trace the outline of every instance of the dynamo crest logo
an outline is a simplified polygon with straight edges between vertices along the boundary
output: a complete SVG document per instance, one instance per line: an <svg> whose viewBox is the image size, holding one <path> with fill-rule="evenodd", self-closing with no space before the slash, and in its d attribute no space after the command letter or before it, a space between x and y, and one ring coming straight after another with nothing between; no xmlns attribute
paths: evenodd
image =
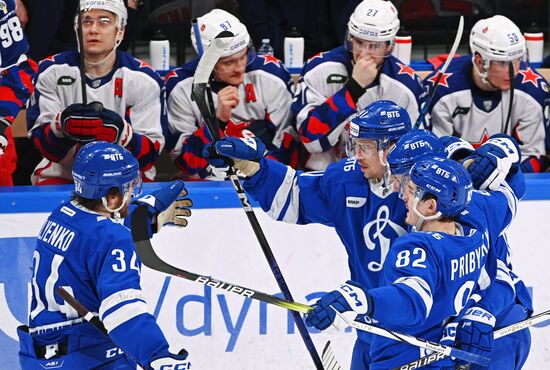
<svg viewBox="0 0 550 370"><path fill-rule="evenodd" d="M8 10L6 2L2 0L0 0L0 10L5 14L9 13L8 12Z"/></svg>

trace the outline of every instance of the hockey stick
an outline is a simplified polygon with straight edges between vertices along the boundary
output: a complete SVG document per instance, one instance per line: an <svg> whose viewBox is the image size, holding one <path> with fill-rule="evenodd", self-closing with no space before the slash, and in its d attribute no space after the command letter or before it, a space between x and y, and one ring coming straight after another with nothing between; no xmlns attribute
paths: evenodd
<svg viewBox="0 0 550 370"><path fill-rule="evenodd" d="M364 331L391 339L410 344L418 347L428 349L443 354L452 356L462 360L478 364L484 366L488 366L490 362L489 358L475 354L452 347L439 344L405 334L402 334L391 330L357 321L351 321L344 315L336 310L335 309L336 314L348 325L358 330Z"/></svg>
<svg viewBox="0 0 550 370"><path fill-rule="evenodd" d="M514 89L514 70L513 63L510 61L508 65L508 69L510 82L510 95L508 112L505 124L503 133L508 134L508 129L511 117L512 109L513 105Z"/></svg>
<svg viewBox="0 0 550 370"><path fill-rule="evenodd" d="M207 127L214 141L220 139L219 130L219 123L217 118L213 102L212 94L209 83L211 74L214 69L215 65L234 37L232 32L224 31L217 35L208 48L203 54L198 64L194 77L192 88L192 96L199 109ZM293 301L292 296L285 280L258 220L239 180L233 167L229 166L228 174L240 201L272 272L282 293L286 300ZM292 315L295 323L307 349L310 354L317 369L323 369L322 362L301 316L296 312L292 310Z"/></svg>
<svg viewBox="0 0 550 370"><path fill-rule="evenodd" d="M82 99L82 104L87 105L86 79L85 68L84 46L83 42L82 21L82 10L80 7L80 3L79 1L78 10L78 25L77 34L79 53L79 58L80 64L79 69L81 81Z"/></svg>
<svg viewBox="0 0 550 370"><path fill-rule="evenodd" d="M511 334L542 322L550 319L550 310L548 310L521 321L510 325L494 331L494 338L495 340ZM402 365L391 370L410 370L419 368L447 358L449 356L438 353L432 353L403 365Z"/></svg>
<svg viewBox="0 0 550 370"><path fill-rule="evenodd" d="M138 256L143 264L151 269L196 282L243 296L249 298L254 299L288 309L294 312L306 313L310 312L312 308L307 305L282 299L268 294L227 282L208 276L201 275L177 268L165 262L155 253L147 233L147 217L148 213L146 205L141 205L132 213L132 223L131 232Z"/></svg>
<svg viewBox="0 0 550 370"><path fill-rule="evenodd" d="M428 112L429 107L437 89L440 83L441 79L454 56L458 48L463 33L464 25L464 20L463 16L460 16L459 23L457 31L456 36L448 56L444 64L438 73L430 94L421 107L419 115L413 127L413 130L417 130L424 121L425 116Z"/></svg>
<svg viewBox="0 0 550 370"><path fill-rule="evenodd" d="M197 18L193 18L192 21L192 26L194 33L197 46L197 53L200 58L203 54L203 48L201 40L199 27Z"/></svg>

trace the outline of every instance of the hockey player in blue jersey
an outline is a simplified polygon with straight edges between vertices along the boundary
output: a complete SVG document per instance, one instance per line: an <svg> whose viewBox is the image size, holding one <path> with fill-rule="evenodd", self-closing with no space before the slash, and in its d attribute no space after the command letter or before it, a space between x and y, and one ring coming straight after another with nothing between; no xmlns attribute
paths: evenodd
<svg viewBox="0 0 550 370"><path fill-rule="evenodd" d="M52 212L38 235L37 245L33 255L32 298L29 315L29 325L18 328L20 343L20 360L23 370L42 369L53 366L63 369L136 369L136 363L147 369L158 370L168 368L189 369L184 349L178 356L170 352L168 343L153 316L149 314L140 286L140 274L141 264L135 250L129 229L123 226L121 218L127 217L131 196L140 192L141 180L138 162L130 152L115 144L98 141L86 145L78 153L73 170L75 182L74 194L70 203L65 203ZM154 193L142 201L150 206L155 217L164 211L174 217L173 202L184 188L183 183L179 180L155 194L164 201L158 203ZM63 287L90 311L98 314L109 334L110 340L85 320L55 293L58 287Z"/></svg>
<svg viewBox="0 0 550 370"><path fill-rule="evenodd" d="M264 147L259 140L252 138L246 139L226 138L216 142L213 147L218 155L234 158L236 168L247 177L243 184L246 190L273 219L297 224L320 223L334 228L346 249L351 278L369 287L378 287L383 262L389 250L391 241L406 233L405 215L406 211L404 204L392 190L389 181L386 157L391 145L411 128L410 120L406 110L390 101L379 101L371 104L357 115L350 124L348 149L351 156L332 164L323 172L302 172L263 157ZM356 346L352 362L363 364L368 353L363 346ZM371 338L369 334L359 333L360 339L367 344Z"/></svg>
<svg viewBox="0 0 550 370"><path fill-rule="evenodd" d="M528 330L523 330L500 339L493 344L492 334L494 330L525 319L533 312L531 299L522 280L513 273L510 261L509 249L505 236L501 235L489 245L497 260L496 276L489 287L475 295L476 299L470 302L470 311L485 312L487 315L472 315L462 312L458 319L447 325L443 331L444 335L442 343L449 345L458 345L467 351L491 357L490 369L519 369L526 360L530 346L530 335ZM469 169L474 175L478 188L496 190L507 177L514 188L515 194L520 199L524 193L524 188L521 184L521 175L517 175L519 164L519 148L513 139L507 135L499 134L491 138L475 152L472 146L464 140L454 137L444 137L439 139L430 131L419 130L409 132L398 141L388 156L388 160L393 178L394 189L400 184L402 177L408 173L413 164L422 158L444 153L454 160L466 160ZM486 317L494 317L494 322L487 322ZM518 184L512 177L520 177ZM479 365L471 365L474 370Z"/></svg>

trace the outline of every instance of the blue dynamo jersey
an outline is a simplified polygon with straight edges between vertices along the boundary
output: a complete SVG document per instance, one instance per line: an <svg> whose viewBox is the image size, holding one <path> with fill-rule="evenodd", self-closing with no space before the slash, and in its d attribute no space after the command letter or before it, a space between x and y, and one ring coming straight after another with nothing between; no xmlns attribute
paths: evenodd
<svg viewBox="0 0 550 370"><path fill-rule="evenodd" d="M372 318L380 322L381 326L435 342L440 340L442 333L442 324L450 317L458 315L473 293L487 288L496 275L496 253L489 249L489 244L492 238L496 241L502 232L509 224L515 215L517 200L515 193L506 185L493 192L475 191L469 206L460 216L459 224L463 232L463 236L432 232L414 232L395 240L386 260L379 288L368 290L373 299L374 311ZM373 362L370 369L387 369L409 362L425 354L417 347L376 336L371 341L371 354Z"/></svg>
<svg viewBox="0 0 550 370"><path fill-rule="evenodd" d="M347 158L332 164L323 172L301 172L267 159L262 159L258 173L243 183L245 188L272 218L295 224L320 223L334 228L346 248L351 279L360 282L366 288L378 287L382 265L393 240L406 233L405 217L406 209L403 201L399 199L397 193L382 190L380 186L366 180L355 159Z"/></svg>
<svg viewBox="0 0 550 370"><path fill-rule="evenodd" d="M36 344L42 346L53 343L67 341L67 335L79 335L79 327L83 336L89 336L89 324L80 324L82 320L74 309L62 300L55 292L58 287L63 287L92 312L99 313L99 317L104 324L114 342L141 364L148 364L152 355L168 352L168 344L153 317L147 311L147 306L140 287L140 275L141 263L136 253L129 230L119 222L83 208L74 202L60 206L54 210L43 226L37 239L37 245L33 257L32 298L29 317L29 330ZM140 338L136 340L132 333L147 333L147 339Z"/></svg>
<svg viewBox="0 0 550 370"><path fill-rule="evenodd" d="M11 66L18 64L26 59L25 53L28 51L28 43L19 20L16 14L16 8L14 0L0 0L0 42L1 46L0 51L0 71L4 70Z"/></svg>

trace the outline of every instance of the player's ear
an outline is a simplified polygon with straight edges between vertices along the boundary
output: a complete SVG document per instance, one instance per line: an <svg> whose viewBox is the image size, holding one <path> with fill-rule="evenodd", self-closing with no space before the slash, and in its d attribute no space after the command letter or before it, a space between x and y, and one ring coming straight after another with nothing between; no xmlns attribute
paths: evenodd
<svg viewBox="0 0 550 370"><path fill-rule="evenodd" d="M481 55L479 53L475 53L474 56L474 60L473 60L475 65L481 70L483 66L483 61Z"/></svg>
<svg viewBox="0 0 550 370"><path fill-rule="evenodd" d="M119 43L123 40L125 31L125 28L121 29L120 28L117 32L116 38L116 42Z"/></svg>

